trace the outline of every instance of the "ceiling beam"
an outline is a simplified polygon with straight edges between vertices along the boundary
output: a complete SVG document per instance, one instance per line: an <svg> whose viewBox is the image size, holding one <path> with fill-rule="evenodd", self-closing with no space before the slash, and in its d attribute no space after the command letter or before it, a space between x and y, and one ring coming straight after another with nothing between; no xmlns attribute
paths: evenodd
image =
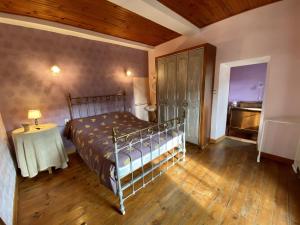
<svg viewBox="0 0 300 225"><path fill-rule="evenodd" d="M199 28L178 14L168 8L162 4L155 0L107 0L113 3L129 10L154 22L183 35L191 34L199 30Z"/></svg>

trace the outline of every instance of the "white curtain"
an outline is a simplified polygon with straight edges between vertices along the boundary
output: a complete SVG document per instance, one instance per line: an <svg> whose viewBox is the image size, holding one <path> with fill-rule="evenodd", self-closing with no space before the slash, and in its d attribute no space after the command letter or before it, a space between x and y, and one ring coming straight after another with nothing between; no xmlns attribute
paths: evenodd
<svg viewBox="0 0 300 225"><path fill-rule="evenodd" d="M300 168L300 137L299 140L297 150L295 157L295 160L293 166L294 170L296 173L299 172Z"/></svg>

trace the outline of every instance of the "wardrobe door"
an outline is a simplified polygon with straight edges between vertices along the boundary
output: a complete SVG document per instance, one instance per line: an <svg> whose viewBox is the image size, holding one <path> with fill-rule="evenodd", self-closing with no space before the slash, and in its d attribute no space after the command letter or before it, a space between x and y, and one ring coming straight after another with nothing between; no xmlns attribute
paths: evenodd
<svg viewBox="0 0 300 225"><path fill-rule="evenodd" d="M166 81L167 91L167 100L166 104L167 110L167 116L166 120L169 120L174 118L177 116L177 112L176 93L176 55L171 55L166 58L167 70L167 77Z"/></svg>
<svg viewBox="0 0 300 225"><path fill-rule="evenodd" d="M167 114L166 116L167 111L166 107L167 97L167 72L166 59L164 58L159 58L157 61L157 92L158 118L158 122L162 122L166 120Z"/></svg>
<svg viewBox="0 0 300 225"><path fill-rule="evenodd" d="M200 92L201 94L200 87L202 86L201 82L203 74L203 57L204 51L203 47L198 49L190 50L188 53L188 68L187 91L187 109L186 114L187 112L186 122L187 120L186 129L186 139L187 141L195 144L199 144L199 134L200 110L200 97L201 99Z"/></svg>
<svg viewBox="0 0 300 225"><path fill-rule="evenodd" d="M176 97L177 103L177 116L181 118L185 116L187 104L187 95L186 91L187 87L188 64L188 51L177 54L177 71L176 75L177 89L177 93Z"/></svg>

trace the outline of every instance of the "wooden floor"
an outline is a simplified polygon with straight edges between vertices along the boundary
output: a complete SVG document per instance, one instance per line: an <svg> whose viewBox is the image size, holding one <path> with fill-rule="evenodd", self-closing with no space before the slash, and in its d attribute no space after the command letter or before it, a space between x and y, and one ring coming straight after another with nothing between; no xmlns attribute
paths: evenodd
<svg viewBox="0 0 300 225"><path fill-rule="evenodd" d="M21 179L19 187L19 197L18 224L27 225L78 225L118 224L137 225L150 224L155 225L166 224L170 225L175 224L181 225L188 224L256 224L260 225L271 224L286 224L291 225L300 224L300 181L289 166L264 159L260 164L256 164L256 154L255 145L231 140L225 140L219 144L211 145L206 151L200 151L194 146L188 146L187 161L180 163L147 187L125 202L126 215L122 216L117 212L118 200L109 190L99 184L97 177L90 171L76 154L71 156L69 168L55 171L51 176L45 172L32 179Z"/></svg>

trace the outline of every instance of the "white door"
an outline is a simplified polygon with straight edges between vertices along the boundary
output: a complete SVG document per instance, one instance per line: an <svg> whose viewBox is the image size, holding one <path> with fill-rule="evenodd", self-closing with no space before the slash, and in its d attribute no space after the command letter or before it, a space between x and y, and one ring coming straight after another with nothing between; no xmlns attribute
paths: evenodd
<svg viewBox="0 0 300 225"><path fill-rule="evenodd" d="M135 112L136 116L140 119L147 121L149 120L148 116L148 112L145 109L145 108L148 104L148 99L149 87L148 78L146 77L133 77L133 86L134 96Z"/></svg>

